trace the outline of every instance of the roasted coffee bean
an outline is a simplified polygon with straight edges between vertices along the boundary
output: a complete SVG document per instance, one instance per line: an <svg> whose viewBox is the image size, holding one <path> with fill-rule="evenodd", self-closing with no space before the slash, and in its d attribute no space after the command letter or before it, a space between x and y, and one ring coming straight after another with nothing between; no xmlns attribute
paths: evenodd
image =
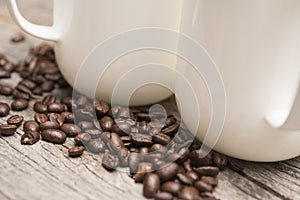
<svg viewBox="0 0 300 200"><path fill-rule="evenodd" d="M217 186L218 182L218 180L216 178L208 176L203 176L201 177L201 181L202 181L208 184L213 186Z"/></svg>
<svg viewBox="0 0 300 200"><path fill-rule="evenodd" d="M102 134L100 130L98 129L88 129L84 131L89 134L90 134L90 135L92 139L99 138L101 135Z"/></svg>
<svg viewBox="0 0 300 200"><path fill-rule="evenodd" d="M2 125L0 125L0 136L9 136L13 135L16 131L17 130L17 126L16 125L4 124Z"/></svg>
<svg viewBox="0 0 300 200"><path fill-rule="evenodd" d="M105 153L102 160L102 166L109 171L111 171L116 170L116 169L119 165L119 160L117 156L112 154L106 153Z"/></svg>
<svg viewBox="0 0 300 200"><path fill-rule="evenodd" d="M123 148L121 149L117 152L121 168L122 167L128 167L129 159L130 152L129 151L127 148Z"/></svg>
<svg viewBox="0 0 300 200"><path fill-rule="evenodd" d="M8 104L0 102L0 117L4 117L8 115L10 111L10 108Z"/></svg>
<svg viewBox="0 0 300 200"><path fill-rule="evenodd" d="M4 79L9 78L11 77L11 73L7 71L3 70L0 69L0 79Z"/></svg>
<svg viewBox="0 0 300 200"><path fill-rule="evenodd" d="M143 121L150 122L151 120L150 115L149 117L149 113L145 113L142 112L138 113L136 115L138 121L142 122Z"/></svg>
<svg viewBox="0 0 300 200"><path fill-rule="evenodd" d="M73 113L70 113L64 117L64 122L67 123L74 123L75 119L75 117Z"/></svg>
<svg viewBox="0 0 300 200"><path fill-rule="evenodd" d="M214 177L218 175L219 171L220 171L218 167L210 166L205 166L201 167L195 168L195 172L198 173L199 176L210 176Z"/></svg>
<svg viewBox="0 0 300 200"><path fill-rule="evenodd" d="M158 133L158 134L153 135L153 142L161 144L165 146L166 145L170 143L171 142L171 138L167 135L162 133Z"/></svg>
<svg viewBox="0 0 300 200"><path fill-rule="evenodd" d="M12 116L7 119L7 123L13 125L20 126L22 123L24 119L24 117L19 115L14 115Z"/></svg>
<svg viewBox="0 0 300 200"><path fill-rule="evenodd" d="M64 118L58 113L48 113L47 115L50 121L60 124L58 125L61 126L64 124Z"/></svg>
<svg viewBox="0 0 300 200"><path fill-rule="evenodd" d="M137 173L133 175L133 180L134 178L135 182L142 182L147 173L152 171L152 168L153 164L149 162L141 162L140 164L139 162Z"/></svg>
<svg viewBox="0 0 300 200"><path fill-rule="evenodd" d="M63 124L61 127L61 130L66 133L67 136L70 137L74 137L80 133L81 131L81 129L76 124L72 124L68 123L67 124Z"/></svg>
<svg viewBox="0 0 300 200"><path fill-rule="evenodd" d="M29 105L28 101L24 99L18 99L14 100L11 104L11 106L12 110L17 111L21 111L27 108Z"/></svg>
<svg viewBox="0 0 300 200"><path fill-rule="evenodd" d="M195 150L191 152L189 157L191 161L191 164L196 167L204 166L208 166L212 164L212 158L211 153L206 154L208 153L207 152L201 148L202 149L196 150ZM205 157L203 156L206 155Z"/></svg>
<svg viewBox="0 0 300 200"><path fill-rule="evenodd" d="M39 130L39 124L36 122L32 120L28 120L30 121L26 121L23 125L23 131L26 133L34 132L38 132Z"/></svg>
<svg viewBox="0 0 300 200"><path fill-rule="evenodd" d="M196 172L192 171L189 171L184 174L194 182L198 180L199 178L198 174Z"/></svg>
<svg viewBox="0 0 300 200"><path fill-rule="evenodd" d="M23 79L19 84L23 85L29 89L32 90L35 88L36 88L37 84L36 86L36 83L28 79Z"/></svg>
<svg viewBox="0 0 300 200"><path fill-rule="evenodd" d="M163 145L159 144L153 144L149 150L149 152L159 152L163 153L167 150L166 149Z"/></svg>
<svg viewBox="0 0 300 200"><path fill-rule="evenodd" d="M184 167L186 171L192 171L193 169L193 168L189 160L187 162L186 160L183 164L183 168Z"/></svg>
<svg viewBox="0 0 300 200"><path fill-rule="evenodd" d="M48 104L47 108L48 112L59 113L61 113L65 111L65 105L61 103L57 103L56 102Z"/></svg>
<svg viewBox="0 0 300 200"><path fill-rule="evenodd" d="M172 116L168 116L165 122L165 124L163 128L165 128L172 125L176 123L177 121L175 117L171 115Z"/></svg>
<svg viewBox="0 0 300 200"><path fill-rule="evenodd" d="M22 33L17 33L13 35L12 35L11 40L12 41L10 42L17 43L21 42L25 40L25 35Z"/></svg>
<svg viewBox="0 0 300 200"><path fill-rule="evenodd" d="M155 200L172 200L173 199L173 195L169 193L165 192L158 192L154 197Z"/></svg>
<svg viewBox="0 0 300 200"><path fill-rule="evenodd" d="M182 189L179 193L179 197L180 199L189 200L195 200L202 199L199 197L199 193L197 189L196 188L189 186L191 187L186 187Z"/></svg>
<svg viewBox="0 0 300 200"><path fill-rule="evenodd" d="M112 130L113 131L117 133L121 136L125 136L130 134L131 132L131 125L128 123L124 121L122 122L117 122L117 123L113 125Z"/></svg>
<svg viewBox="0 0 300 200"><path fill-rule="evenodd" d="M54 88L54 83L51 81L45 81L41 86L42 90L45 92L51 92Z"/></svg>
<svg viewBox="0 0 300 200"><path fill-rule="evenodd" d="M19 91L20 90L15 89L14 88L12 93L14 97L14 98L21 99L30 100L31 96L30 98L30 95Z"/></svg>
<svg viewBox="0 0 300 200"><path fill-rule="evenodd" d="M44 97L42 101L43 104L48 105L55 102L56 101L56 97L52 95L48 95Z"/></svg>
<svg viewBox="0 0 300 200"><path fill-rule="evenodd" d="M231 159L229 159L228 162L228 167L234 171L238 172L239 173L243 171L243 166L239 163L238 162L238 161Z"/></svg>
<svg viewBox="0 0 300 200"><path fill-rule="evenodd" d="M85 149L85 147L81 146L76 146L74 147L73 147L69 149L68 150L68 155L71 157L80 157L83 153Z"/></svg>
<svg viewBox="0 0 300 200"><path fill-rule="evenodd" d="M15 88L21 92L31 95L32 95L32 94L31 90L26 87L26 86L19 84L15 87Z"/></svg>
<svg viewBox="0 0 300 200"><path fill-rule="evenodd" d="M86 144L92 139L90 135L87 133L80 133L82 134L78 134L74 139L75 143L75 145L80 146L82 146Z"/></svg>
<svg viewBox="0 0 300 200"><path fill-rule="evenodd" d="M42 87L39 86L37 87L34 89L33 89L32 93L36 95L42 95L43 91Z"/></svg>
<svg viewBox="0 0 300 200"><path fill-rule="evenodd" d="M88 121L80 121L78 124L79 128L82 130L93 129L94 125L92 122Z"/></svg>
<svg viewBox="0 0 300 200"><path fill-rule="evenodd" d="M129 165L130 173L136 173L138 168L139 163L143 161L142 160L140 154L136 152L131 152L129 158Z"/></svg>
<svg viewBox="0 0 300 200"><path fill-rule="evenodd" d="M38 140L39 142L40 136L40 134L38 132L34 131L30 132L28 132L23 134L21 138L21 144L24 145L32 145L36 143Z"/></svg>
<svg viewBox="0 0 300 200"><path fill-rule="evenodd" d="M171 179L177 174L178 168L179 167L178 164L174 163L172 163L160 169L158 169L156 173L157 173L163 182L167 181Z"/></svg>
<svg viewBox="0 0 300 200"><path fill-rule="evenodd" d="M104 116L104 118L103 116L99 122L101 127L103 131L112 131L112 127L114 123L114 121L111 117L107 116Z"/></svg>
<svg viewBox="0 0 300 200"><path fill-rule="evenodd" d="M224 169L227 165L227 161L228 163L227 157L225 155L214 152L213 155L213 163L218 167L221 169Z"/></svg>
<svg viewBox="0 0 300 200"><path fill-rule="evenodd" d="M185 185L192 185L193 184L193 180L188 177L184 174L183 173L179 173L176 175L177 177L180 181L182 183Z"/></svg>
<svg viewBox="0 0 300 200"><path fill-rule="evenodd" d="M59 130L55 129L46 129L41 132L42 139L48 142L59 144L63 144L66 140L67 137L65 133Z"/></svg>
<svg viewBox="0 0 300 200"><path fill-rule="evenodd" d="M161 191L164 191L170 193L174 195L177 195L182 188L182 185L180 183L172 181L168 181L168 182L163 183L161 187Z"/></svg>
<svg viewBox="0 0 300 200"><path fill-rule="evenodd" d="M148 173L144 179L143 184L143 195L148 198L152 198L156 195L159 190L160 186L160 178L157 174L153 173Z"/></svg>
<svg viewBox="0 0 300 200"><path fill-rule="evenodd" d="M42 123L39 125L39 130L41 131L49 129L59 129L60 127L58 123L51 121L47 121Z"/></svg>
<svg viewBox="0 0 300 200"><path fill-rule="evenodd" d="M68 96L64 96L66 97L61 98L60 102L66 105L67 105L68 110L71 111L72 111L72 104L73 100L72 102L72 97Z"/></svg>
<svg viewBox="0 0 300 200"><path fill-rule="evenodd" d="M200 181L195 182L195 187L201 192L211 192L213 189L213 187L209 184L205 182L200 180Z"/></svg>
<svg viewBox="0 0 300 200"><path fill-rule="evenodd" d="M175 124L168 126L160 131L165 134L171 136L169 137L174 137L174 135L178 132L180 125L178 124Z"/></svg>
<svg viewBox="0 0 300 200"><path fill-rule="evenodd" d="M0 94L5 96L9 96L12 95L13 88L7 85L4 85L0 87Z"/></svg>
<svg viewBox="0 0 300 200"><path fill-rule="evenodd" d="M181 164L186 161L189 157L190 151L189 149L184 147L185 148L181 148L178 152L179 158L175 161L179 164Z"/></svg>
<svg viewBox="0 0 300 200"><path fill-rule="evenodd" d="M132 140L133 144L139 147L140 147L144 146L149 147L153 144L152 140L152 136L148 135L140 134L135 134L132 136Z"/></svg>
<svg viewBox="0 0 300 200"><path fill-rule="evenodd" d="M87 141L87 145L86 143L85 146L87 149L89 151L96 154L100 153L104 153L105 151L106 146L103 141L99 138L95 138L97 139L91 139L88 143Z"/></svg>
<svg viewBox="0 0 300 200"><path fill-rule="evenodd" d="M94 105L96 113L99 117L101 117L108 113L109 109L110 109L108 104L104 101L103 100L95 99L94 101Z"/></svg>
<svg viewBox="0 0 300 200"><path fill-rule="evenodd" d="M120 149L125 147L124 144L120 138L116 133L112 132L110 135L110 141L113 146L114 147L118 150L117 151Z"/></svg>
<svg viewBox="0 0 300 200"><path fill-rule="evenodd" d="M33 107L34 111L38 113L46 113L47 111L47 105L42 103L43 102L39 102L39 101L35 103Z"/></svg>
<svg viewBox="0 0 300 200"><path fill-rule="evenodd" d="M45 122L49 120L48 116L46 114L42 113L35 113L34 116L36 122L40 124Z"/></svg>

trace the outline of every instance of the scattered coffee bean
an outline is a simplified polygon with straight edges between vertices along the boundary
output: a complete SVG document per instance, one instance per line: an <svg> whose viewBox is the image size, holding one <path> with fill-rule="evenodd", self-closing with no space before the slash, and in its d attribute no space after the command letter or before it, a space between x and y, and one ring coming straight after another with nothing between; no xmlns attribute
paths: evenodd
<svg viewBox="0 0 300 200"><path fill-rule="evenodd" d="M185 185L192 185L193 184L193 180L184 174L183 173L179 173L178 172L177 177L181 182L182 183Z"/></svg>
<svg viewBox="0 0 300 200"><path fill-rule="evenodd" d="M38 140L39 142L40 137L39 133L35 131L31 131L31 132L24 133L21 138L21 144L24 145L32 145L36 143Z"/></svg>
<svg viewBox="0 0 300 200"><path fill-rule="evenodd" d="M24 99L17 99L13 101L11 105L12 110L17 111L21 111L26 109L29 105L28 101Z"/></svg>
<svg viewBox="0 0 300 200"><path fill-rule="evenodd" d="M99 117L101 117L108 113L109 109L109 106L105 101L97 99L95 100L94 101L94 105L96 113Z"/></svg>
<svg viewBox="0 0 300 200"><path fill-rule="evenodd" d="M184 174L194 182L199 179L199 177L197 173L193 171L189 171Z"/></svg>
<svg viewBox="0 0 300 200"><path fill-rule="evenodd" d="M8 115L10 111L10 108L8 104L0 102L0 117L4 117Z"/></svg>
<svg viewBox="0 0 300 200"><path fill-rule="evenodd" d="M128 123L124 121L120 122L119 122L113 125L112 130L113 131L117 133L121 136L125 136L130 134L131 132L131 125Z"/></svg>
<svg viewBox="0 0 300 200"><path fill-rule="evenodd" d="M181 199L188 200L193 200L202 199L199 197L199 193L197 189L196 188L189 186L191 187L186 187L181 190L179 194L179 198Z"/></svg>
<svg viewBox="0 0 300 200"><path fill-rule="evenodd" d="M41 132L42 139L48 142L59 144L61 144L65 142L67 137L65 133L59 130L55 129L46 129Z"/></svg>
<svg viewBox="0 0 300 200"><path fill-rule="evenodd" d="M143 186L143 192L144 196L148 198L152 198L156 195L159 190L160 186L160 178L157 174L153 173L148 173L144 179Z"/></svg>
<svg viewBox="0 0 300 200"><path fill-rule="evenodd" d="M118 157L115 156L115 155L107 153L105 153L102 160L102 166L108 170L111 171L115 170L119 165L119 162Z"/></svg>
<svg viewBox="0 0 300 200"><path fill-rule="evenodd" d="M48 112L61 113L65 111L65 105L61 103L57 103L56 102L48 104L47 108Z"/></svg>
<svg viewBox="0 0 300 200"><path fill-rule="evenodd" d="M26 133L34 132L38 132L39 131L39 127L38 123L32 120L28 120L30 121L26 121L23 125L23 131Z"/></svg>
<svg viewBox="0 0 300 200"><path fill-rule="evenodd" d="M168 181L168 182L163 183L161 187L161 191L164 191L170 193L174 195L177 195L182 188L183 187L180 183L172 181Z"/></svg>
<svg viewBox="0 0 300 200"><path fill-rule="evenodd" d="M151 172L152 170L153 164L149 162L142 162L140 163L139 163L137 172L133 177L133 178L135 181L136 182L142 182L147 173Z"/></svg>
<svg viewBox="0 0 300 200"><path fill-rule="evenodd" d="M85 149L85 147L81 146L76 146L74 147L73 147L69 149L68 150L68 155L71 157L78 157L82 155Z"/></svg>
<svg viewBox="0 0 300 200"><path fill-rule="evenodd" d="M84 131L85 130L89 129L93 129L94 125L92 122L88 121L80 121L78 124L79 128Z"/></svg>
<svg viewBox="0 0 300 200"><path fill-rule="evenodd" d="M171 138L167 135L162 133L158 133L158 134L153 135L153 142L154 142L164 145L164 146L169 144L171 142Z"/></svg>
<svg viewBox="0 0 300 200"><path fill-rule="evenodd" d="M17 130L17 126L16 125L4 124L5 125L0 125L0 136L9 136L13 135L16 131Z"/></svg>
<svg viewBox="0 0 300 200"><path fill-rule="evenodd" d="M172 163L160 169L158 169L156 173L157 173L163 182L167 181L171 179L177 174L178 168L179 167L178 164L174 163Z"/></svg>
<svg viewBox="0 0 300 200"><path fill-rule="evenodd" d="M42 113L35 113L34 116L36 122L40 124L45 122L49 120L48 116L46 114Z"/></svg>
<svg viewBox="0 0 300 200"><path fill-rule="evenodd" d="M174 135L178 132L180 125L178 124L175 124L168 126L160 131L165 134L171 136L169 137L174 137Z"/></svg>
<svg viewBox="0 0 300 200"><path fill-rule="evenodd" d="M43 102L39 102L39 101L35 103L33 107L34 111L38 113L46 113L47 111L47 105L42 103Z"/></svg>
<svg viewBox="0 0 300 200"><path fill-rule="evenodd" d="M14 98L19 99L31 100L29 99L31 98L29 94L18 91L20 90L14 89L13 88L12 96L13 94Z"/></svg>
<svg viewBox="0 0 300 200"><path fill-rule="evenodd" d="M140 147L144 146L149 147L153 144L152 140L152 136L148 135L140 134L134 134L132 137L132 141L136 146Z"/></svg>
<svg viewBox="0 0 300 200"><path fill-rule="evenodd" d="M42 123L39 125L39 130L41 131L49 129L59 129L60 127L58 123L51 121L47 121Z"/></svg>
<svg viewBox="0 0 300 200"><path fill-rule="evenodd" d="M104 153L106 148L106 146L104 142L99 138L95 138L97 139L92 139L85 144L85 146L87 149L89 151L95 154L102 153Z"/></svg>
<svg viewBox="0 0 300 200"><path fill-rule="evenodd" d="M0 94L5 96L9 96L12 95L13 88L7 85L4 85L0 87Z"/></svg>
<svg viewBox="0 0 300 200"><path fill-rule="evenodd" d="M77 146L82 146L86 144L92 139L90 135L87 133L80 133L82 134L78 134L74 139L76 147Z"/></svg>
<svg viewBox="0 0 300 200"><path fill-rule="evenodd" d="M81 131L81 130L78 125L75 124L67 123L68 124L64 124L61 126L61 130L66 133L68 137L74 137L78 135Z"/></svg>
<svg viewBox="0 0 300 200"><path fill-rule="evenodd" d="M51 92L54 88L54 83L51 81L45 81L41 86L42 90L45 92Z"/></svg>
<svg viewBox="0 0 300 200"><path fill-rule="evenodd" d="M117 152L120 164L120 167L128 167L129 159L130 152L129 151L127 148L123 148L121 149Z"/></svg>
<svg viewBox="0 0 300 200"><path fill-rule="evenodd" d="M43 104L48 105L55 102L56 101L56 97L52 95L48 95L44 97L42 101Z"/></svg>
<svg viewBox="0 0 300 200"><path fill-rule="evenodd" d="M24 119L24 117L19 115L14 115L12 116L7 119L7 123L13 125L20 126L22 123Z"/></svg>
<svg viewBox="0 0 300 200"><path fill-rule="evenodd" d="M131 154L130 152L129 161L129 168L131 173L136 173L138 168L139 163L143 161L142 160L140 154L136 152L132 152Z"/></svg>
<svg viewBox="0 0 300 200"><path fill-rule="evenodd" d="M111 117L107 116L104 116L104 118L103 116L99 122L101 127L103 131L112 131L112 127L114 123L114 121Z"/></svg>

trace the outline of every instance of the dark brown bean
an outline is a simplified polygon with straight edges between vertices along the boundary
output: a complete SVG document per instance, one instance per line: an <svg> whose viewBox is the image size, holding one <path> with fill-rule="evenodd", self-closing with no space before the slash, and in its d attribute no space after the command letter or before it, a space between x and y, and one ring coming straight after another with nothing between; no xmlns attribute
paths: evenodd
<svg viewBox="0 0 300 200"><path fill-rule="evenodd" d="M55 102L56 101L56 97L52 95L48 95L44 97L42 101L43 104L48 105Z"/></svg>
<svg viewBox="0 0 300 200"><path fill-rule="evenodd" d="M12 64L14 63L9 62L7 63L3 66L3 68L4 70L10 72L10 73L14 71L15 71L16 67L16 65Z"/></svg>
<svg viewBox="0 0 300 200"><path fill-rule="evenodd" d="M144 146L149 147L153 144L152 140L152 136L148 135L140 134L134 134L132 137L132 141L136 146L140 147Z"/></svg>
<svg viewBox="0 0 300 200"><path fill-rule="evenodd" d="M130 173L136 173L138 168L139 163L143 161L142 160L140 154L135 152L131 152L129 158L129 165Z"/></svg>
<svg viewBox="0 0 300 200"><path fill-rule="evenodd" d="M31 131L33 132L28 132L23 134L21 138L21 144L24 145L32 145L36 143L38 140L39 142L40 137L39 133L35 131Z"/></svg>
<svg viewBox="0 0 300 200"><path fill-rule="evenodd" d="M25 35L22 33L14 33L16 34L12 35L11 40L11 42L15 43L19 43L25 40Z"/></svg>
<svg viewBox="0 0 300 200"><path fill-rule="evenodd" d="M30 121L26 121L23 125L23 129L25 133L36 132L40 131L39 130L39 124L36 122L32 120L28 120Z"/></svg>
<svg viewBox="0 0 300 200"><path fill-rule="evenodd" d="M10 108L8 104L0 102L0 117L4 117L8 115L10 111Z"/></svg>
<svg viewBox="0 0 300 200"><path fill-rule="evenodd" d="M9 136L13 135L16 131L17 130L17 126L16 125L4 124L2 125L0 125L0 136Z"/></svg>
<svg viewBox="0 0 300 200"><path fill-rule="evenodd" d="M32 93L36 95L42 95L43 91L42 87L39 86L37 87L34 89L33 89Z"/></svg>
<svg viewBox="0 0 300 200"><path fill-rule="evenodd" d="M108 113L109 109L109 106L105 101L97 99L95 100L94 101L94 105L96 113L99 117L101 117Z"/></svg>
<svg viewBox="0 0 300 200"><path fill-rule="evenodd" d="M39 102L39 101L35 103L33 107L34 111L38 113L46 113L47 111L47 105L42 103L43 102Z"/></svg>
<svg viewBox="0 0 300 200"><path fill-rule="evenodd" d="M160 179L158 175L154 173L148 173L144 179L143 186L143 195L148 198L152 198L156 195L159 190L160 184Z"/></svg>
<svg viewBox="0 0 300 200"><path fill-rule="evenodd" d="M197 150L195 150L191 152L189 157L191 161L191 164L196 167L204 166L208 166L212 164L212 158L211 153L206 154L208 153L205 150L201 149ZM207 156L204 156L205 155Z"/></svg>
<svg viewBox="0 0 300 200"><path fill-rule="evenodd" d="M127 148L123 148L121 149L117 152L121 168L122 167L128 167L129 159L130 152L129 151Z"/></svg>
<svg viewBox="0 0 300 200"><path fill-rule="evenodd" d="M21 111L27 108L29 105L28 101L24 99L18 99L14 100L11 104L11 106L12 110L17 111Z"/></svg>
<svg viewBox="0 0 300 200"><path fill-rule="evenodd" d="M48 104L47 108L48 112L59 113L61 113L65 111L65 105L61 103L57 103L56 102Z"/></svg>
<svg viewBox="0 0 300 200"><path fill-rule="evenodd" d="M116 169L119 165L119 161L118 157L115 157L117 156L112 154L106 153L105 153L102 160L102 166L109 171L112 171Z"/></svg>
<svg viewBox="0 0 300 200"><path fill-rule="evenodd" d="M171 142L171 138L167 135L162 133L158 133L158 134L153 135L153 141L160 144L164 145L164 146L170 143Z"/></svg>
<svg viewBox="0 0 300 200"><path fill-rule="evenodd" d="M169 137L174 137L174 135L178 132L180 125L178 124L174 124L172 125L171 125L167 127L162 129L161 132L165 134L171 136Z"/></svg>
<svg viewBox="0 0 300 200"><path fill-rule="evenodd" d="M80 157L83 153L85 149L85 147L81 146L76 146L74 147L73 147L69 149L68 150L68 155L71 157Z"/></svg>
<svg viewBox="0 0 300 200"><path fill-rule="evenodd" d="M153 164L149 162L142 162L140 163L139 163L137 172L133 177L133 178L135 181L136 182L142 182L147 173L152 172L152 168Z"/></svg>
<svg viewBox="0 0 300 200"><path fill-rule="evenodd" d="M102 132L98 129L88 129L84 131L89 134L90 134L90 135L92 139L99 138L101 136Z"/></svg>
<svg viewBox="0 0 300 200"><path fill-rule="evenodd" d="M201 181L197 181L195 184L195 187L201 192L211 192L213 189L213 187L209 184L205 182L200 180Z"/></svg>
<svg viewBox="0 0 300 200"><path fill-rule="evenodd" d="M181 190L179 194L179 198L181 199L188 200L196 200L200 198L199 195L199 193L197 189L193 187L189 186L191 187L186 187Z"/></svg>
<svg viewBox="0 0 300 200"><path fill-rule="evenodd" d="M178 164L174 163L172 163L160 169L158 169L156 173L157 173L163 182L167 181L171 179L177 174L178 168L179 167Z"/></svg>
<svg viewBox="0 0 300 200"><path fill-rule="evenodd" d="M184 174L183 173L179 173L176 175L177 177L181 182L182 183L185 185L192 185L193 184L193 180L188 177Z"/></svg>
<svg viewBox="0 0 300 200"><path fill-rule="evenodd" d="M117 134L112 132L110 135L110 140L112 145L118 150L125 147L124 144L120 138Z"/></svg>
<svg viewBox="0 0 300 200"><path fill-rule="evenodd" d="M169 193L165 192L158 192L154 197L155 200L172 200L173 199L173 195Z"/></svg>
<svg viewBox="0 0 300 200"><path fill-rule="evenodd" d="M130 112L128 108L124 107L123 107L119 110L118 115L118 117L123 119L127 119L130 118Z"/></svg>
<svg viewBox="0 0 300 200"><path fill-rule="evenodd" d="M73 113L71 113L67 115L64 117L64 122L67 123L74 123L75 119L75 117Z"/></svg>
<svg viewBox="0 0 300 200"><path fill-rule="evenodd" d="M210 185L215 186L217 186L218 182L218 180L216 178L208 176L202 176L201 179L201 181L205 182Z"/></svg>
<svg viewBox="0 0 300 200"><path fill-rule="evenodd" d="M68 124L64 124L61 126L61 130L66 133L68 137L74 137L80 133L81 131L81 129L76 124L66 123Z"/></svg>
<svg viewBox="0 0 300 200"><path fill-rule="evenodd" d="M0 94L5 96L9 96L12 95L13 88L7 85L2 85L4 86L1 86L0 90Z"/></svg>
<svg viewBox="0 0 300 200"><path fill-rule="evenodd" d="M161 187L161 191L164 191L172 194L177 195L182 188L182 185L180 183L172 181L168 181L168 182L163 183Z"/></svg>
<svg viewBox="0 0 300 200"><path fill-rule="evenodd" d="M90 135L87 133L80 133L82 134L78 134L74 139L75 143L75 145L79 146L83 146L84 145L88 143L86 142L88 142L92 139Z"/></svg>
<svg viewBox="0 0 300 200"><path fill-rule="evenodd" d="M32 93L30 89L29 90L26 86L19 84L18 84L15 88L21 92L26 93L24 94L29 94L31 97Z"/></svg>
<svg viewBox="0 0 300 200"><path fill-rule="evenodd" d="M227 166L227 161L228 163L227 157L225 155L214 152L213 155L213 163L222 170L223 169Z"/></svg>
<svg viewBox="0 0 300 200"><path fill-rule="evenodd" d="M59 130L55 129L46 129L48 130L43 130L41 133L42 139L48 142L54 143L61 144L65 142L67 137L65 133Z"/></svg>
<svg viewBox="0 0 300 200"><path fill-rule="evenodd" d="M199 176L210 176L214 177L218 175L219 171L220 171L218 167L210 166L205 166L201 167L195 168L195 172L198 173Z"/></svg>
<svg viewBox="0 0 300 200"><path fill-rule="evenodd" d="M19 115L14 115L12 116L7 119L7 123L13 125L20 126L22 123L24 119L24 117Z"/></svg>
<svg viewBox="0 0 300 200"><path fill-rule="evenodd" d="M172 116L168 116L165 122L165 126L162 128L165 128L172 125L176 123L177 121L175 117L171 115Z"/></svg>
<svg viewBox="0 0 300 200"><path fill-rule="evenodd" d="M92 139L88 142L85 145L85 146L87 149L89 151L96 154L100 153L104 153L105 152L105 148L106 146L104 142L99 138L95 138L97 139Z"/></svg>
<svg viewBox="0 0 300 200"><path fill-rule="evenodd" d="M45 92L51 92L54 88L54 83L51 81L45 81L41 86L42 90Z"/></svg>
<svg viewBox="0 0 300 200"><path fill-rule="evenodd" d="M31 96L30 98L30 95L19 91L20 90L15 89L14 88L12 93L14 97L14 98L21 99L30 100Z"/></svg>
<svg viewBox="0 0 300 200"><path fill-rule="evenodd" d="M48 116L46 114L42 113L35 113L34 116L36 122L40 124L45 122L49 120Z"/></svg>
<svg viewBox="0 0 300 200"><path fill-rule="evenodd" d="M107 116L104 116L104 118L103 116L99 122L101 127L103 131L112 131L112 127L114 123L114 121L111 117Z"/></svg>
<svg viewBox="0 0 300 200"><path fill-rule="evenodd" d="M26 86L28 89L33 90L35 87L36 89L37 84L36 86L36 83L28 79L23 79L19 84Z"/></svg>
<svg viewBox="0 0 300 200"><path fill-rule="evenodd" d="M41 131L49 129L59 129L60 127L58 123L51 121L47 121L42 123L39 125L39 130Z"/></svg>
<svg viewBox="0 0 300 200"><path fill-rule="evenodd" d="M79 128L82 130L93 129L94 125L92 122L88 121L80 121L78 124Z"/></svg>
<svg viewBox="0 0 300 200"><path fill-rule="evenodd" d="M125 136L130 134L131 132L131 125L129 123L122 121L124 122L117 122L117 123L113 125L112 130L113 131L117 133L121 136Z"/></svg>
<svg viewBox="0 0 300 200"><path fill-rule="evenodd" d="M64 118L58 113L48 113L47 115L50 121L60 124L58 125L61 126L64 124Z"/></svg>

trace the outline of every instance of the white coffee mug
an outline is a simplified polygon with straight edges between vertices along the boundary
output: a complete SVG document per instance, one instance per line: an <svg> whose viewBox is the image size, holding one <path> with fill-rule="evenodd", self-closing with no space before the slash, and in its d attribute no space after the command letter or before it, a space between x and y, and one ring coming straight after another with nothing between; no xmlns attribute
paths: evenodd
<svg viewBox="0 0 300 200"><path fill-rule="evenodd" d="M7 0L9 10L12 16L17 23L23 30L32 35L37 37L55 42L55 49L57 61L61 71L67 81L73 86L80 66L86 58L96 46L116 35L129 30L145 27L154 27L175 30L179 29L181 13L182 0L131 0L127 1L119 0L90 0L86 1L78 0L54 0L54 18L53 26L49 27L41 26L30 23L21 15L17 7L15 0ZM129 71L135 67L147 63L161 63L166 65L175 67L176 61L176 56L170 54L148 50L134 51L125 56L118 58L112 63L99 82L95 96L110 102L113 89L120 78ZM134 93L130 102L131 105L144 105L160 101L170 96L172 92L164 87L155 84L149 84L141 88ZM82 93L91 96L95 95L90 90L91 84L88 75L85 82L78 88ZM170 75L164 74L165 79L168 79L170 83L174 81ZM143 76L147 79L147 74L140 74ZM156 73L164 73L163 71Z"/></svg>
<svg viewBox="0 0 300 200"><path fill-rule="evenodd" d="M216 150L237 158L255 161L275 161L287 159L300 155L300 45L300 1L296 0L228 0L224 1L216 0L191 0L183 2L183 10L180 31L198 42L207 52L215 64L224 85L224 90L226 97L224 126L218 141L208 140L209 145L214 146ZM188 62L178 61L178 70L188 78L199 102L195 105L191 104L190 99L185 96L181 85L177 85L176 90L178 101L181 105L181 111L182 117L188 128L194 131L198 138L203 140L211 122L212 115L218 112L212 104L211 96L208 91L209 87ZM217 76L215 81L220 81ZM199 114L199 118L195 117Z"/></svg>

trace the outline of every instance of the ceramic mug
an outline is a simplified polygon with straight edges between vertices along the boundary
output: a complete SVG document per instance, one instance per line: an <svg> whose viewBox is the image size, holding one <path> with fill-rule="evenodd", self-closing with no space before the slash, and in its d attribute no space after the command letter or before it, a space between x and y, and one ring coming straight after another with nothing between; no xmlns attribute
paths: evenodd
<svg viewBox="0 0 300 200"><path fill-rule="evenodd" d="M180 31L194 39L205 48L219 71L224 86L226 97L226 112L223 129L220 133L219 139L214 147L217 150L233 157L255 161L275 161L287 159L300 155L300 36L300 0L228 0L224 1L216 0L190 0L183 2L183 10ZM208 90L208 86L202 78L196 75L194 68L184 61L178 61L178 70L189 78L191 85L196 93L199 104L195 105L190 103L190 99L183 95L184 88L179 84L176 88L176 93L181 106L182 117L188 128L194 131L199 139L204 140L211 122L212 113L217 112L211 102L211 97ZM194 117L199 113L200 119ZM213 145L214 141L208 145Z"/></svg>
<svg viewBox="0 0 300 200"><path fill-rule="evenodd" d="M114 0L91 0L87 1L77 0L54 0L53 26L49 27L36 25L29 22L20 14L15 0L7 0L9 10L16 23L26 32L39 38L55 42L55 49L57 61L60 69L66 80L73 86L80 66L86 58L97 45L107 40L113 36L129 30L145 27L154 27L174 30L178 30L180 25L182 0L166 0L162 1L158 0L132 0L128 1ZM175 67L176 61L176 56L170 54L148 50L137 51L117 59L110 66L99 82L96 93L96 97L100 97L108 102L110 102L114 86L121 77L136 66L150 62L157 63L163 63L166 65ZM170 96L172 92L161 85L149 84L141 88L135 92L130 101L131 105L145 105L160 101ZM94 95L89 93L89 78L87 75L85 83L79 89L83 94ZM169 79L170 82L174 81L170 75L164 74L165 79ZM147 79L147 74L140 74ZM162 71L156 73L165 73Z"/></svg>

